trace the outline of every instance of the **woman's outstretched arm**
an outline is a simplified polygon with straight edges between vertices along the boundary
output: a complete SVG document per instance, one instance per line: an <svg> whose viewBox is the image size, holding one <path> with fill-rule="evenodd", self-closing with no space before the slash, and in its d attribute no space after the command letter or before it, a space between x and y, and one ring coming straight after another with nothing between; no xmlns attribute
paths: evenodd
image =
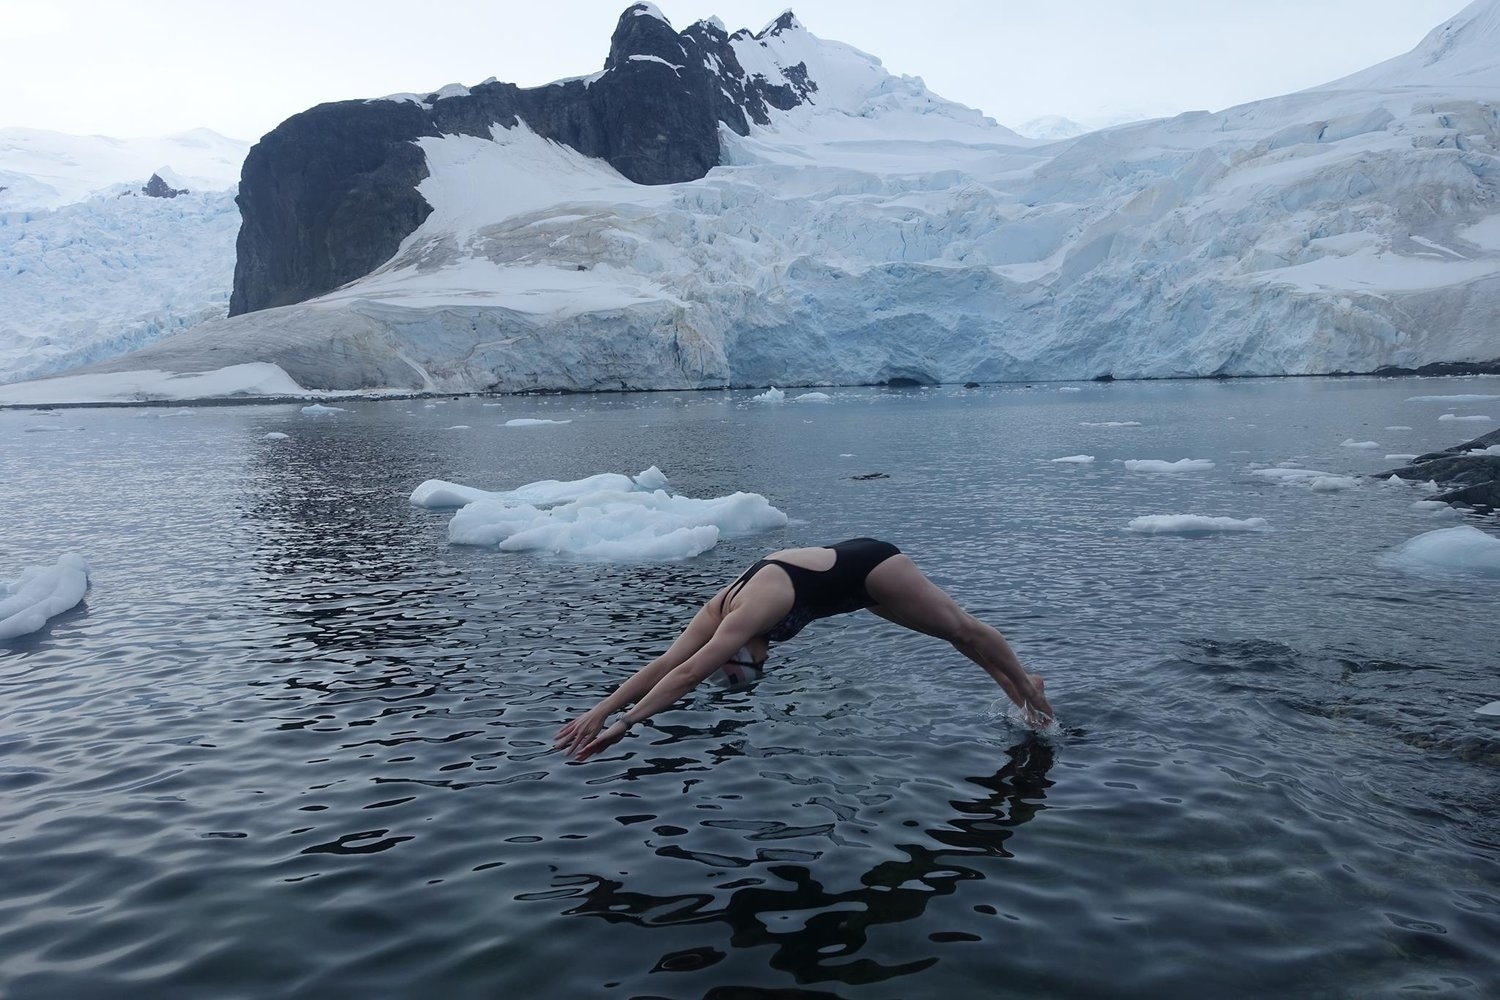
<svg viewBox="0 0 1500 1000"><path fill-rule="evenodd" d="M567 742L569 755L581 761L617 742L637 723L670 706L698 685L755 635L764 630L764 622L741 609L723 616L711 637L681 663L665 671L634 705L608 728L586 740L580 730L564 742L561 731L556 746ZM612 695L601 706L614 700Z"/></svg>
<svg viewBox="0 0 1500 1000"><path fill-rule="evenodd" d="M591 709L563 726L554 737L554 748L567 746L569 753L592 740L608 717L616 711L641 699L671 670L684 662L712 638L719 623L719 615L713 608L718 595L700 609L686 628L663 654L644 666Z"/></svg>

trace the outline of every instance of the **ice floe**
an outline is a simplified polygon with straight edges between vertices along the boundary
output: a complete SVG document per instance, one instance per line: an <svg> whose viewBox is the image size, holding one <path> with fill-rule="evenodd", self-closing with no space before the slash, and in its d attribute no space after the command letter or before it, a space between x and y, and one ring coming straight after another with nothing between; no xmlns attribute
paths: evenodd
<svg viewBox="0 0 1500 1000"><path fill-rule="evenodd" d="M0 642L40 630L49 619L77 605L83 598L88 588L89 568L83 557L75 553L66 553L51 565L25 570L11 583L0 583Z"/></svg>
<svg viewBox="0 0 1500 1000"><path fill-rule="evenodd" d="M1403 571L1424 575L1475 577L1500 580L1500 539L1471 525L1459 525L1426 532L1402 543L1384 555L1383 559L1386 564Z"/></svg>
<svg viewBox="0 0 1500 1000"><path fill-rule="evenodd" d="M1217 533L1240 532L1259 532L1271 530L1269 524L1264 518L1256 517L1241 519L1224 516L1208 516L1192 514L1139 515L1128 522L1127 530L1138 533L1159 534L1203 535Z"/></svg>
<svg viewBox="0 0 1500 1000"><path fill-rule="evenodd" d="M1095 462L1095 456L1084 454L1073 455L1061 457L1049 460L1053 463L1066 464L1089 464Z"/></svg>
<svg viewBox="0 0 1500 1000"><path fill-rule="evenodd" d="M1108 421L1098 422L1082 421L1079 425L1083 427L1098 428L1138 427L1142 424L1138 421Z"/></svg>
<svg viewBox="0 0 1500 1000"><path fill-rule="evenodd" d="M1352 438L1346 438L1341 444L1342 447L1360 449L1375 449L1379 447L1379 443L1375 441L1357 441Z"/></svg>
<svg viewBox="0 0 1500 1000"><path fill-rule="evenodd" d="M798 403L828 403L832 401L832 397L828 394L814 391L801 394L795 397L792 401Z"/></svg>
<svg viewBox="0 0 1500 1000"><path fill-rule="evenodd" d="M314 403L302 407L301 412L306 415L315 416L331 416L338 413L346 412L345 408Z"/></svg>
<svg viewBox="0 0 1500 1000"><path fill-rule="evenodd" d="M1356 478L1313 469L1276 467L1250 470L1252 475L1275 480L1285 485L1294 485L1308 488L1315 492L1331 492L1356 488L1360 481Z"/></svg>
<svg viewBox="0 0 1500 1000"><path fill-rule="evenodd" d="M568 503L590 494L605 492L655 491L665 489L668 484L667 478L655 465L632 477L617 473L603 473L571 481L545 480L531 483L506 491L490 491L439 480L427 480L414 489L409 501L414 505L430 509L453 509L481 500L507 505L523 504L540 506Z"/></svg>
<svg viewBox="0 0 1500 1000"><path fill-rule="evenodd" d="M1127 460L1123 463L1127 470L1134 472L1161 473L1171 473L1193 471L1201 471L1213 469L1216 464L1210 460L1202 459L1183 459L1175 461L1155 460Z"/></svg>
<svg viewBox="0 0 1500 1000"><path fill-rule="evenodd" d="M785 392L773 386L766 391L750 398L754 402L775 403L780 403L785 401Z"/></svg>
<svg viewBox="0 0 1500 1000"><path fill-rule="evenodd" d="M1437 418L1441 422L1467 422L1471 423L1486 422L1490 422L1494 419L1487 415L1478 414L1470 415L1460 415L1449 413L1444 413Z"/></svg>
<svg viewBox="0 0 1500 1000"><path fill-rule="evenodd" d="M521 427L560 424L566 424L571 423L571 419L558 420L545 418L513 418L505 422L504 426L511 427Z"/></svg>
<svg viewBox="0 0 1500 1000"><path fill-rule="evenodd" d="M610 472L573 481L541 480L509 491L491 492L440 481L429 481L419 486L410 499L418 506L440 508L463 504L448 523L450 544L492 547L511 552L540 551L586 560L631 562L681 560L711 549L722 537L757 533L787 525L788 517L759 494L740 492L706 500L668 493L666 478L654 466L634 478Z"/></svg>

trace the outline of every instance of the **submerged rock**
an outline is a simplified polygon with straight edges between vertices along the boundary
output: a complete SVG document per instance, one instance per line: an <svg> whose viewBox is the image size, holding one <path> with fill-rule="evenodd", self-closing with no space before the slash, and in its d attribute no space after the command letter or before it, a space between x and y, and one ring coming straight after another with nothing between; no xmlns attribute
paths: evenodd
<svg viewBox="0 0 1500 1000"><path fill-rule="evenodd" d="M1448 449L1419 456L1406 466L1380 474L1379 479L1395 475L1402 479L1433 481L1451 488L1432 499L1458 505L1500 511L1500 429Z"/></svg>

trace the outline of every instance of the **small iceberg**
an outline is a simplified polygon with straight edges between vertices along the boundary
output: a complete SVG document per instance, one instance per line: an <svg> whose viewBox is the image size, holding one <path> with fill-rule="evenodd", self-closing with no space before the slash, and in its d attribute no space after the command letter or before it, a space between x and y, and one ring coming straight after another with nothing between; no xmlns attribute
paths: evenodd
<svg viewBox="0 0 1500 1000"><path fill-rule="evenodd" d="M1500 539L1470 525L1460 525L1426 532L1399 545L1381 557L1386 564L1400 570L1421 575L1452 577L1465 577L1500 580Z"/></svg>
<svg viewBox="0 0 1500 1000"><path fill-rule="evenodd" d="M752 402L775 403L781 403L785 401L785 392L773 386L766 391L750 398Z"/></svg>
<svg viewBox="0 0 1500 1000"><path fill-rule="evenodd" d="M49 619L72 608L81 602L88 588L89 570L87 562L77 553L66 553L52 565L25 570L11 583L0 583L0 642L40 630Z"/></svg>
<svg viewBox="0 0 1500 1000"><path fill-rule="evenodd" d="M314 403L301 408L301 412L306 415L315 416L330 416L337 413L348 412L343 408Z"/></svg>
<svg viewBox="0 0 1500 1000"><path fill-rule="evenodd" d="M544 480L507 491L486 491L436 480L425 482L412 493L412 504L429 508L461 506L449 523L449 544L497 547L504 552L542 551L584 560L619 562L668 561L689 558L715 546L721 537L752 534L787 525L788 517L759 494L738 492L723 497L700 499L668 493L666 477L654 466L635 477L606 473L571 481Z"/></svg>
<svg viewBox="0 0 1500 1000"><path fill-rule="evenodd" d="M813 391L801 394L795 397L792 401L796 403L831 403L832 397L826 393Z"/></svg>
<svg viewBox="0 0 1500 1000"><path fill-rule="evenodd" d="M1095 460L1095 456L1084 454L1079 454L1051 459L1051 463L1066 464L1092 464Z"/></svg>
<svg viewBox="0 0 1500 1000"><path fill-rule="evenodd" d="M509 427L520 427L565 424L571 423L571 419L556 420L545 418L513 418L505 422L504 426Z"/></svg>
<svg viewBox="0 0 1500 1000"><path fill-rule="evenodd" d="M504 504L525 504L541 506L571 502L592 493L611 492L652 491L666 488L669 480L655 465L633 476L615 473L603 473L571 481L545 480L532 483L507 491L488 491L440 480L428 480L416 487L410 497L412 505L429 509L453 509L481 500Z"/></svg>

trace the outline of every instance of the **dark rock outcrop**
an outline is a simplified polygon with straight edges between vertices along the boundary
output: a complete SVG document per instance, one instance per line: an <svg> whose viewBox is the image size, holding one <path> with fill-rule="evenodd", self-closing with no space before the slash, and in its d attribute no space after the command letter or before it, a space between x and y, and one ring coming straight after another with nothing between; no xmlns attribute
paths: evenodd
<svg viewBox="0 0 1500 1000"><path fill-rule="evenodd" d="M419 100L346 101L321 105L290 118L260 140L245 159L237 201L242 215L230 316L302 301L361 277L389 259L432 210L415 188L427 175L425 158L414 140L448 133L488 137L493 127L510 128L522 122L540 136L607 162L628 179L645 185L697 180L720 162L719 124L746 135L751 122L767 124L770 110L794 108L817 89L801 63L770 79L742 68L732 43L764 43L770 36L801 28L788 11L760 34L727 33L714 22L698 22L679 34L642 4L634 4L620 16L601 75L531 88L487 81L453 97L434 92Z"/></svg>
<svg viewBox="0 0 1500 1000"><path fill-rule="evenodd" d="M189 193L188 189L176 189L167 184L158 174L153 173L147 183L141 190L143 194L150 197L165 198L174 198L180 195Z"/></svg>
<svg viewBox="0 0 1500 1000"><path fill-rule="evenodd" d="M1430 480L1451 488L1431 499L1471 507L1500 510L1500 455L1471 453L1482 452L1492 446L1500 446L1500 429L1462 444L1442 451L1421 455L1406 466L1381 474L1381 479L1394 474L1403 479Z"/></svg>

